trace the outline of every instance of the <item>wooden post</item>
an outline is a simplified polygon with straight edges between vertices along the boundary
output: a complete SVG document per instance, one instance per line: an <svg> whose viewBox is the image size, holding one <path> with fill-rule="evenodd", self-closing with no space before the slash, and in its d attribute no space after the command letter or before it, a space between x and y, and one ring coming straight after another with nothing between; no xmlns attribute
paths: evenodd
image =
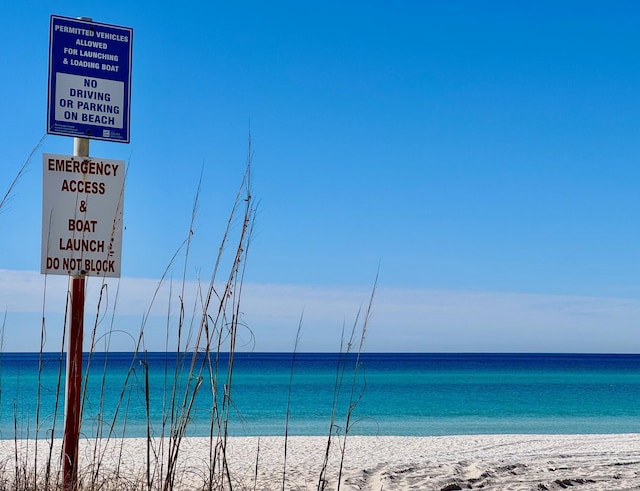
<svg viewBox="0 0 640 491"><path fill-rule="evenodd" d="M81 421L82 358L83 346L83 332L85 297L85 275L81 274L70 279L71 287L71 310L66 370L67 372L65 398L65 422L63 442L63 491L76 491L77 487L78 455L78 450ZM89 157L89 140L82 138L74 138L74 156Z"/></svg>
<svg viewBox="0 0 640 491"><path fill-rule="evenodd" d="M65 407L65 422L63 446L63 456L64 460L63 467L64 478L63 487L64 491L75 491L77 487L78 451L81 417L82 356L83 336L84 305L85 301L85 279L83 276L71 278L71 316L69 332L69 348L67 354L67 377Z"/></svg>

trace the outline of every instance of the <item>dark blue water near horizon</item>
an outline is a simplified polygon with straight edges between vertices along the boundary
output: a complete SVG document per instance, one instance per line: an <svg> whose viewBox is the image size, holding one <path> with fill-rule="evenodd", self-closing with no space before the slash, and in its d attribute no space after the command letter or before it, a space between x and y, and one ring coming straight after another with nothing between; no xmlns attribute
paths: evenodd
<svg viewBox="0 0 640 491"><path fill-rule="evenodd" d="M289 435L323 435L345 431L348 409L352 406L350 434L409 435L413 436L500 433L640 433L640 355L628 354L390 353L362 353L356 371L356 357L333 353L235 353L231 388L227 386L228 353L219 354L217 369L208 367L190 382L201 384L193 405L187 432L191 437L208 435L214 399L211 393L214 381L218 406L226 393L232 402L229 421L229 435L284 435L287 410ZM145 436L148 424L155 436L167 431L162 422L169 419L174 382L177 388L174 401L182 405L192 354L161 353L134 354L130 353L93 353L84 357L86 395L83 412L83 435L92 437L114 423L115 436ZM0 438L61 435L64 400L64 357L55 353L1 353L0 358ZM196 358L196 366L202 366L203 356Z"/></svg>

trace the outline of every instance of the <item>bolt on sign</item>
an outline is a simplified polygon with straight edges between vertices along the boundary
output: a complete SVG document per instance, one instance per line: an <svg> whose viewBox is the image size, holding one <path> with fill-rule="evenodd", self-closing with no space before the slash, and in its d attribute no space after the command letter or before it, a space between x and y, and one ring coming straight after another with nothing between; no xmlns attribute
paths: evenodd
<svg viewBox="0 0 640 491"><path fill-rule="evenodd" d="M130 141L129 130L132 50L132 29L81 19L76 19L52 15L50 29L47 133L53 134L126 143Z"/></svg>
<svg viewBox="0 0 640 491"><path fill-rule="evenodd" d="M120 277L121 263L123 207L125 168L125 161L51 154L43 154L43 200L41 273L78 276Z"/></svg>

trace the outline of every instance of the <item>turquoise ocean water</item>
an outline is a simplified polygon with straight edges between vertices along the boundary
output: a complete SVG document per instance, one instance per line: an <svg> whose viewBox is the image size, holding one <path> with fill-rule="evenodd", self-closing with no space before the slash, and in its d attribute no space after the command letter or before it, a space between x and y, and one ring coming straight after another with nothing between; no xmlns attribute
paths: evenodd
<svg viewBox="0 0 640 491"><path fill-rule="evenodd" d="M413 436L498 433L613 433L640 432L640 355L572 354L362 354L356 373L355 356L321 353L236 353L231 388L226 387L228 355L221 355L215 380L219 402L226 389L232 403L229 421L230 436L284 435L289 396L289 435L326 435L329 431L335 402L334 432L344 432L348 406L353 405L350 434L408 435ZM174 353L149 353L136 356L130 353L94 353L90 361L85 354L84 367L89 367L83 413L83 435L90 437L105 431L115 419L115 435L146 436L147 422L153 435L161 435L163 418L168 418L174 379L178 381L175 400L181 403L188 377L191 354L179 357ZM0 359L0 438L59 436L63 428L64 361L59 354L3 353ZM186 432L191 436L207 436L213 403L210 371L206 370L191 382L201 383ZM149 393L149 411L144 393ZM62 395L56 408L56 393Z"/></svg>

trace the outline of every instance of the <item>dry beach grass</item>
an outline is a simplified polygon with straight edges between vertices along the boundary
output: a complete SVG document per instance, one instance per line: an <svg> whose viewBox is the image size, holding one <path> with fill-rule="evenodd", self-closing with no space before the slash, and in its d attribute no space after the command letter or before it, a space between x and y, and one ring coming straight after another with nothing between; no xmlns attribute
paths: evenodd
<svg viewBox="0 0 640 491"><path fill-rule="evenodd" d="M186 289L189 253L194 237L201 185L200 181L194 200L191 219L183 240L166 267L140 325L135 343L134 360L141 360L142 368L131 364L114 407L105 408L106 360L100 382L99 424L85 424L82 428L83 461L79 463L77 482L63 481L61 467L66 458L61 441L55 437L62 431L58 423L65 402L58 395L52 415L41 412L42 385L39 371L34 397L35 417L24 441L18 430L21 408L14 407L15 438L1 443L3 455L0 483L6 489L20 490L41 489L139 489L170 490L194 485L193 472L197 475L195 489L230 489L238 484L227 456L228 428L230 415L236 412L233 401L234 358L239 330L250 329L242 323L241 302L247 256L251 241L256 211L251 186L251 144L249 140L246 170L218 245L213 251L208 282L199 281L196 297L187 301ZM355 371L347 374L346 361L339 361L336 372L334 410L329 421L318 473L319 488L324 488L325 474L329 467L329 455L333 452L338 417L343 438L347 437L351 428L351 416L363 392L356 384L358 369L357 358L363 345L373 294L368 309L358 315L350 330L345 330L341 343L345 358L357 349ZM148 377L144 341L150 315L162 288L169 289L170 299L166 308L166 353L176 361L174 371L166 373L161 418L152 421ZM98 345L108 353L111 339L117 328L118 290L113 283L102 282L94 316L85 320L85 352L88 345L88 362L85 369L83 405L87 396L87 381ZM200 444L196 458L186 450L194 441L186 438L198 395L206 391L212 400L207 438L196 441ZM141 447L139 441L124 439L132 393L145 393L147 425L147 437ZM66 347L68 308L62 326L48 326L46 307L47 290L45 278L40 347L41 368L48 329L55 328L63 332L61 356ZM20 169L0 203L4 208L41 141ZM286 483L288 440L285 436L282 446L284 454L280 482ZM349 404L345 415L336 414L337 401L345 394ZM57 388L64 385L64 364L60 356ZM181 280L173 281L176 268L180 270ZM338 482L343 468L338 465ZM339 463L345 461L343 451Z"/></svg>

